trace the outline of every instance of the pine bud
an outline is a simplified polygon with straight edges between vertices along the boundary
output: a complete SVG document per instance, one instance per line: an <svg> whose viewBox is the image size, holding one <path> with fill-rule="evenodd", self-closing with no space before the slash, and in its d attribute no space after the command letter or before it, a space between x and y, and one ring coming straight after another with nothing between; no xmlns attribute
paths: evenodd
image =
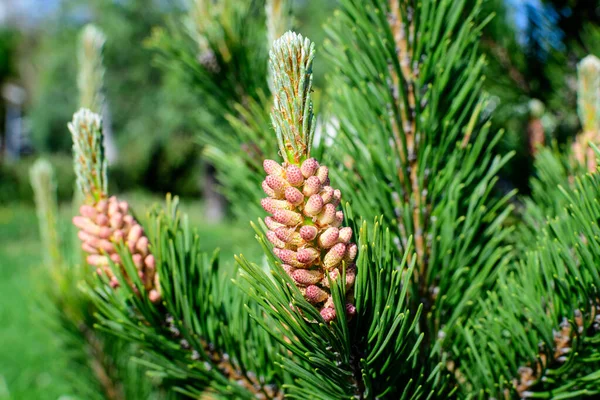
<svg viewBox="0 0 600 400"><path fill-rule="evenodd" d="M297 253L293 251L288 249L284 249L274 248L273 250L276 256L281 259L284 263L288 264L296 268L302 268L306 266L297 260Z"/></svg>
<svg viewBox="0 0 600 400"><path fill-rule="evenodd" d="M335 219L333 223L332 224L333 226L338 227L342 224L344 219L344 215L342 211L337 211L335 215Z"/></svg>
<svg viewBox="0 0 600 400"><path fill-rule="evenodd" d="M304 178L303 174L301 170L298 166L292 164L287 167L286 172L286 177L289 184L293 186L301 186L304 182Z"/></svg>
<svg viewBox="0 0 600 400"><path fill-rule="evenodd" d="M309 225L305 225L300 228L299 232L301 237L306 241L313 241L316 236L318 232L317 228L315 226Z"/></svg>
<svg viewBox="0 0 600 400"><path fill-rule="evenodd" d="M327 249L333 247L337 242L339 235L339 230L334 227L330 227L321 234L318 240L319 245L323 248Z"/></svg>
<svg viewBox="0 0 600 400"><path fill-rule="evenodd" d="M298 250L297 255L297 260L302 263L304 264L308 264L313 262L319 255L319 253L316 249L312 248L302 248Z"/></svg>
<svg viewBox="0 0 600 400"><path fill-rule="evenodd" d="M346 256L344 257L344 261L348 262L353 262L355 259L357 255L358 250L358 246L354 243L348 244Z"/></svg>
<svg viewBox="0 0 600 400"><path fill-rule="evenodd" d="M292 272L292 277L298 284L303 285L314 285L321 281L323 277L323 275L320 271L316 270L297 269Z"/></svg>
<svg viewBox="0 0 600 400"><path fill-rule="evenodd" d="M328 293L317 286L315 285L311 285L306 288L306 298L309 302L313 303L317 303L324 302L329 297Z"/></svg>
<svg viewBox="0 0 600 400"><path fill-rule="evenodd" d="M332 204L337 207L340 203L341 201L341 192L339 189L335 189L333 194L333 198L331 201Z"/></svg>
<svg viewBox="0 0 600 400"><path fill-rule="evenodd" d="M266 217L264 221L267 226L270 230L274 230L280 227L284 227L285 225L280 223L276 221L272 217L268 216L269 217Z"/></svg>
<svg viewBox="0 0 600 400"><path fill-rule="evenodd" d="M325 185L328 184L329 180L328 175L328 168L325 166L320 166L317 171L316 174L317 177L321 183L321 184Z"/></svg>
<svg viewBox="0 0 600 400"><path fill-rule="evenodd" d="M278 222L285 225L290 226L294 226L300 224L302 221L302 216L298 213L292 211L286 210L276 210L273 214L273 218Z"/></svg>
<svg viewBox="0 0 600 400"><path fill-rule="evenodd" d="M315 176L310 176L304 183L303 190L303 194L307 197L309 197L313 195L318 193L321 187L321 183L317 177Z"/></svg>
<svg viewBox="0 0 600 400"><path fill-rule="evenodd" d="M344 243L348 243L351 240L352 236L352 228L348 227L345 227L339 230L339 238L340 242Z"/></svg>
<svg viewBox="0 0 600 400"><path fill-rule="evenodd" d="M330 308L329 307L322 309L320 313L324 320L328 323L333 321L336 317L336 313L334 308Z"/></svg>
<svg viewBox="0 0 600 400"><path fill-rule="evenodd" d="M275 246L282 249L285 248L286 243L280 239L276 233L272 231L268 231L266 235L269 241Z"/></svg>
<svg viewBox="0 0 600 400"><path fill-rule="evenodd" d="M335 267L341 262L344 257L346 250L346 245L342 243L338 243L329 250L325 256L323 260L323 265L324 263L325 268L329 270Z"/></svg>
<svg viewBox="0 0 600 400"><path fill-rule="evenodd" d="M263 167L265 171L268 175L271 175L282 176L284 172L284 169L280 164L273 160L266 159L263 163Z"/></svg>
<svg viewBox="0 0 600 400"><path fill-rule="evenodd" d="M347 303L346 306L346 313L348 317L351 317L355 315L356 313L356 307L351 303Z"/></svg>
<svg viewBox="0 0 600 400"><path fill-rule="evenodd" d="M269 174L263 183L263 188L268 197L261 201L263 208L272 215L265 217L265 223L269 230L266 236L273 245L273 252L282 262L282 267L295 283L304 297L319 310L325 321L330 322L334 319L336 314L330 290L330 280L334 281L339 278L344 259L348 264L346 271L346 314L352 316L356 311L349 312L353 301L353 287L356 275L356 267L350 263L356 256L357 246L350 242L352 238L352 228L342 226L344 216L342 211L335 211L341 199L341 192L329 186L328 168L324 166L320 166L316 160L309 158L303 162L301 166L291 163L276 165L270 160L264 161L265 171Z"/></svg>
<svg viewBox="0 0 600 400"><path fill-rule="evenodd" d="M320 195L322 198L324 203L330 203L333 198L334 191L332 187L328 186L324 186L322 191L321 191Z"/></svg>
<svg viewBox="0 0 600 400"><path fill-rule="evenodd" d="M265 179L262 183L262 188L266 195L267 194L269 197L274 198L278 198L278 196L276 192L268 185L266 180Z"/></svg>
<svg viewBox="0 0 600 400"><path fill-rule="evenodd" d="M277 210L292 210L293 206L289 202L285 200L278 200L271 198L266 198L261 200L261 204L263 208L268 212L273 213Z"/></svg>
<svg viewBox="0 0 600 400"><path fill-rule="evenodd" d="M268 186L274 191L277 196L282 196L284 193L286 185L287 187L287 182L281 177L273 175L268 175L265 180Z"/></svg>
<svg viewBox="0 0 600 400"><path fill-rule="evenodd" d="M304 200L304 196L297 188L293 187L287 187L285 190L285 197L288 202L295 206L297 206L301 204Z"/></svg>
<svg viewBox="0 0 600 400"><path fill-rule="evenodd" d="M129 209L127 203L118 201L114 196L108 199L100 199L94 206L86 205L81 206L80 215L73 218L73 223L80 229L78 236L82 242L81 248L88 254L86 259L89 265L95 266L100 274L107 274L112 288L119 288L119 282L111 268L111 263L120 268L129 284L136 290L131 280L127 275L122 265L122 261L116 250L116 244L120 243L125 244L131 254L131 259L151 301L160 301L159 281L156 273L155 258L150 254L149 241L141 227L130 214L123 216L122 212L128 212Z"/></svg>
<svg viewBox="0 0 600 400"><path fill-rule="evenodd" d="M331 224L335 221L336 217L336 213L335 208L336 207L331 204L326 204L321 212L317 217L317 222L322 226Z"/></svg>
<svg viewBox="0 0 600 400"><path fill-rule="evenodd" d="M308 200L305 206L304 210L304 214L308 216L315 216L320 213L323 207L323 202L322 198L318 195L317 194L313 194Z"/></svg>
<svg viewBox="0 0 600 400"><path fill-rule="evenodd" d="M319 167L319 163L313 158L309 158L303 162L300 168L302 173L304 177L308 179L311 176L313 176Z"/></svg>

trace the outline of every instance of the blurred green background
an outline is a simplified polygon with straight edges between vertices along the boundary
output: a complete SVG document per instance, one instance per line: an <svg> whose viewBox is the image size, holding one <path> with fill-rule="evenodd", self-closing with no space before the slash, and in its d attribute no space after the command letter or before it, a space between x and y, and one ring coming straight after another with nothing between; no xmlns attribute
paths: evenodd
<svg viewBox="0 0 600 400"><path fill-rule="evenodd" d="M70 203L73 195L74 179L70 150L71 139L66 126L77 106L77 42L80 30L88 21L96 24L107 36L104 55L107 104L119 156L109 169L111 192L121 193L140 210L170 192L180 195L194 225L201 228L205 250L222 247L225 259L252 246L253 236L246 221L234 222L226 217L217 224L208 224L204 206L206 169L196 136L203 109L193 92L167 69L161 69L153 62L154 54L148 43L153 31L186 11L187 0L0 0L0 191L0 399L65 399L70 396L70 383L61 374L66 356L58 352L37 305L45 300L39 296L40 245L28 169L39 156L48 157L56 171L61 214L61 229L66 232L73 212ZM575 103L576 62L589 53L600 56L600 6L594 1L558 0L487 0L484 7L497 16L485 27L480 46L488 58L486 88L491 98L489 108L495 128L506 130L502 151L516 150L516 155L503 172L500 190L516 188L526 194L533 160L528 127L533 119L541 119L545 143L565 144L579 129ZM299 32L309 36L318 46L325 38L324 23L334 17L335 0L295 0L293 9ZM317 58L314 86L319 90L326 88L328 66L322 58ZM319 98L325 108L327 98Z"/></svg>

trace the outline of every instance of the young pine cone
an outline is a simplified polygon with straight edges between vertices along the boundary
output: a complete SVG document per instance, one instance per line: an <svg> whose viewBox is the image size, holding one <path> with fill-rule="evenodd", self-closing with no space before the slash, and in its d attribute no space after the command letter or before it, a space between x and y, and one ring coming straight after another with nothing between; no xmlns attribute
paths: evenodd
<svg viewBox="0 0 600 400"><path fill-rule="evenodd" d="M122 272L126 275L120 258L116 250L116 244L123 243L129 249L135 266L151 301L156 302L161 299L158 273L157 275L154 256L150 254L148 238L144 235L142 227L129 212L128 202L118 200L114 196L107 199L102 199L93 206L84 204L80 208L80 215L73 218L74 225L80 229L78 235L82 242L82 248L87 254L87 262L91 265L96 267L99 274L105 273L109 277L111 286L115 288L119 286L118 280L111 269L109 259L121 268ZM127 278L128 283L133 287L131 279Z"/></svg>
<svg viewBox="0 0 600 400"><path fill-rule="evenodd" d="M318 308L325 321L330 322L336 318L329 280L335 281L341 274L342 265L346 264L347 315L351 317L357 312L353 304L353 287L357 269L353 262L357 254L357 245L350 242L353 230L349 227L341 227L344 215L342 211L335 211L341 200L341 192L329 186L328 169L324 166L320 166L315 159L309 158L300 165L285 163L281 165L272 160L265 160L263 165L267 176L262 185L263 189L269 197L261 201L263 208L273 215L265 218L265 222L269 229L267 236L274 246L274 254L282 260L284 269L294 281L307 300Z"/></svg>

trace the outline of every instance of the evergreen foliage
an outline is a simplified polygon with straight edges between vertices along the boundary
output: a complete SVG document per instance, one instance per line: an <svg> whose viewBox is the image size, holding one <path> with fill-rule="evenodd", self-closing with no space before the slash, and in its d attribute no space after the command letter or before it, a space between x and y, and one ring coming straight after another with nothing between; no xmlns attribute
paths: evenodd
<svg viewBox="0 0 600 400"><path fill-rule="evenodd" d="M289 0L250 1L244 2L229 0L215 3L207 0L190 0L188 4L189 10L180 20L172 21L167 30L155 30L150 44L157 50L157 62L169 71L174 71L193 91L202 107L198 117L200 142L205 146L204 154L214 164L223 193L231 203L234 214L244 218L261 215L256 201L261 197L260 185L262 160L277 158L277 145L271 139L271 128L269 114L271 103L271 90L268 84L267 61L271 41L284 33L291 23Z"/></svg>
<svg viewBox="0 0 600 400"><path fill-rule="evenodd" d="M79 286L96 311L98 337L114 337L139 352L135 361L174 395L195 398L285 399L592 398L600 393L598 370L600 257L597 151L599 62L589 57L580 64L579 110L583 131L569 152L535 147L537 175L521 212L514 213L514 192L501 193L498 176L513 154L498 154L502 133L492 129L489 96L483 91L485 62L478 47L490 18L480 2L454 1L344 0L328 26L325 54L331 66L326 107L336 119L336 130L318 156L312 152L316 120L311 97L314 44L292 31L273 42L267 73L265 37L270 41L289 22L286 2L267 1L266 22L256 2L195 0L181 23L155 33L152 45L162 53L158 60L188 80L205 106L201 118L202 140L237 216L249 220L259 213L259 203L271 215L252 225L266 258L258 265L240 254L233 265L198 250L202 239L178 210L177 197L167 196L166 208L154 208L140 224L126 203L108 195L100 116L87 111L76 112L71 128L74 145L74 163L84 203L75 219L90 267ZM542 106L530 103L532 130L539 123ZM259 202L261 187L268 197ZM51 187L42 178L38 186Z"/></svg>

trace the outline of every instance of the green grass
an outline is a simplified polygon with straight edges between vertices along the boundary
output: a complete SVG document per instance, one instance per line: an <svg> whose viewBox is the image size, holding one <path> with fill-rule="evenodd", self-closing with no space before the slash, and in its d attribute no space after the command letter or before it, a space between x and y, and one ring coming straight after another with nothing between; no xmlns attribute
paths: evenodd
<svg viewBox="0 0 600 400"><path fill-rule="evenodd" d="M57 348L54 333L45 327L39 304L44 301L41 288L47 283L42 277L43 264L35 210L28 206L0 207L0 393L0 399L28 400L33 399L71 399L73 388L66 375L67 356ZM221 262L233 265L233 254L242 253L259 262L260 249L253 239L254 234L248 223L238 224L229 223L211 224L203 223L202 208L199 202L187 203L183 202L181 210L189 214L192 225L197 228L202 239L202 251L212 252L216 247L221 247ZM69 221L72 214L70 205L61 206L60 219L61 238L67 241L71 238ZM147 206L157 199L141 195L124 195L133 205L138 214L142 214Z"/></svg>

